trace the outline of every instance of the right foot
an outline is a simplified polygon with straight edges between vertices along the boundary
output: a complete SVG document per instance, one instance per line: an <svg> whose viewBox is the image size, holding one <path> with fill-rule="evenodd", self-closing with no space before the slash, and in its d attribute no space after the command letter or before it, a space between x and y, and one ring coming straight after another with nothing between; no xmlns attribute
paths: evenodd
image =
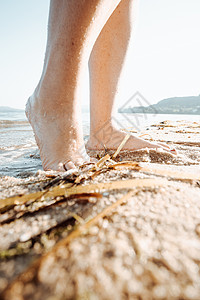
<svg viewBox="0 0 200 300"><path fill-rule="evenodd" d="M26 106L26 115L33 129L36 141L40 151L40 155L42 162L44 170L66 171L66 170L75 168L80 165L86 162L91 161L85 150L81 129L79 130L78 122L73 121L70 115L63 108L58 106L56 109L50 109L50 105L47 107L43 107L40 102L36 101L34 95L28 99Z"/></svg>
<svg viewBox="0 0 200 300"><path fill-rule="evenodd" d="M88 150L100 150L107 149L116 150L126 136L128 134L115 128L111 125L106 127L106 129L97 131L95 134L91 134L86 146ZM130 136L123 148L123 150L130 150L128 151L138 150L146 148L155 149L161 149L165 151L169 152L173 154L177 154L176 150L174 148L172 149L167 145L162 143L158 144L150 142L130 134Z"/></svg>

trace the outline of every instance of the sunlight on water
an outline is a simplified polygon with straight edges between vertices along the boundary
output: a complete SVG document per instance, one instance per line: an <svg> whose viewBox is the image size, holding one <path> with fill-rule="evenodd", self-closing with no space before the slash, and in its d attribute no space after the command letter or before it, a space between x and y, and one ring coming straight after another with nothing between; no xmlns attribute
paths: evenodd
<svg viewBox="0 0 200 300"><path fill-rule="evenodd" d="M25 173L36 172L37 170L42 168L38 150L31 127L26 119L24 111L0 112L0 176L17 176ZM113 124L122 129L133 129L139 131L143 130L151 125L165 120L176 121L180 120L193 121L200 121L200 116L196 115L152 115L148 114L144 115L140 114L124 114L118 113L113 118ZM83 129L85 137L87 138L89 134L89 125L90 119L89 112L84 111L82 116L83 118Z"/></svg>

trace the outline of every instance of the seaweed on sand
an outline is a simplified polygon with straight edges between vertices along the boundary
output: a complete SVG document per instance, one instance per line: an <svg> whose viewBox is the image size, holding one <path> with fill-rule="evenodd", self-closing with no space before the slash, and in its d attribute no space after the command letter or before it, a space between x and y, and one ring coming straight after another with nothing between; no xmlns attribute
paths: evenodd
<svg viewBox="0 0 200 300"><path fill-rule="evenodd" d="M82 185L86 180L91 179L100 174L108 171L112 169L116 169L131 168L131 169L153 175L160 176L173 180L191 181L191 182L200 180L199 175L174 171L167 168L163 169L158 169L154 167L144 166L142 167L139 163L132 161L115 162L113 159L115 159L131 135L127 134L117 149L111 157L108 153L96 163L83 164L79 169L79 171L75 170L70 170L57 176L44 186L42 191L38 191L34 193L24 194L4 199L0 199L0 212L8 210L14 206L24 204L28 205L37 201L43 201L47 199L55 199L58 197L68 197L72 195L86 193L90 193L96 190L100 191L104 189L115 189L130 188L138 186L147 186L159 184L159 179L135 179L126 181L122 180L108 183L99 183L87 185Z"/></svg>

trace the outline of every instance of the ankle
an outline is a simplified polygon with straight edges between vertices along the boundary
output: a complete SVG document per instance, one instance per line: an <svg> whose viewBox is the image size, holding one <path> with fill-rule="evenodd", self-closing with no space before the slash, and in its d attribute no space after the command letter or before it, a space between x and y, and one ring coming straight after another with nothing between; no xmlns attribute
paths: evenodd
<svg viewBox="0 0 200 300"><path fill-rule="evenodd" d="M91 138L96 136L97 135L102 135L108 131L112 131L117 129L113 126L111 119L110 120L106 120L104 121L100 120L99 122L95 122L95 125L94 122L90 122L92 123L90 127L90 136Z"/></svg>
<svg viewBox="0 0 200 300"><path fill-rule="evenodd" d="M94 145L102 145L103 147L107 147L110 143L112 140L116 138L116 135L119 139L119 135L118 137L120 131L110 122L108 122L97 129L96 127L96 130L91 130L90 133L89 144Z"/></svg>

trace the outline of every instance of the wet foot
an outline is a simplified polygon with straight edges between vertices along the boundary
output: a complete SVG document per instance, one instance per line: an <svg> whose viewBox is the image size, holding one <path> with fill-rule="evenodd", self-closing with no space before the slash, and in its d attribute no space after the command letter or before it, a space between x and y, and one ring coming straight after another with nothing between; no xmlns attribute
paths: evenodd
<svg viewBox="0 0 200 300"><path fill-rule="evenodd" d="M112 127L108 128L106 128L106 132L100 131L99 131L95 134L91 135L86 146L87 149L92 150L98 150L109 149L116 150L127 134L127 133L123 132ZM170 148L168 145L161 143L152 143L141 138L135 136L131 134L131 135L126 143L123 148L125 150L137 150L147 148L161 149L165 151L167 151L173 154L177 154L176 150L174 148Z"/></svg>
<svg viewBox="0 0 200 300"><path fill-rule="evenodd" d="M59 106L53 109L48 106L42 106L41 101L37 101L33 94L28 100L26 106L26 115L33 129L36 141L40 151L40 155L42 162L44 170L64 171L75 168L80 165L86 162L91 161L85 150L82 134L79 123L72 119L68 112Z"/></svg>

